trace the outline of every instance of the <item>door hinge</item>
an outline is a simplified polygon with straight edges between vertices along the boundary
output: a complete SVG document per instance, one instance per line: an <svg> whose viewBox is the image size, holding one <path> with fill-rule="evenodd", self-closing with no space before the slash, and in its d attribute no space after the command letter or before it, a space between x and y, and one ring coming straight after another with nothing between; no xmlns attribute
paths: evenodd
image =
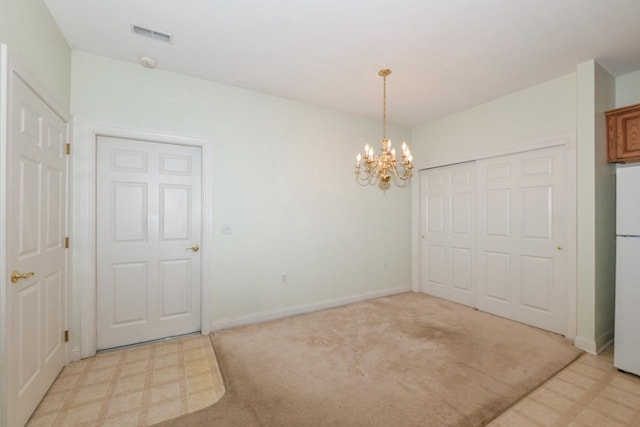
<svg viewBox="0 0 640 427"><path fill-rule="evenodd" d="M68 342L69 340L69 332L70 331L66 330L64 332L64 342Z"/></svg>
<svg viewBox="0 0 640 427"><path fill-rule="evenodd" d="M65 249L68 249L69 247L69 237L65 237L64 244Z"/></svg>
<svg viewBox="0 0 640 427"><path fill-rule="evenodd" d="M71 151L71 147L70 143L66 143L66 154L69 155L70 155Z"/></svg>

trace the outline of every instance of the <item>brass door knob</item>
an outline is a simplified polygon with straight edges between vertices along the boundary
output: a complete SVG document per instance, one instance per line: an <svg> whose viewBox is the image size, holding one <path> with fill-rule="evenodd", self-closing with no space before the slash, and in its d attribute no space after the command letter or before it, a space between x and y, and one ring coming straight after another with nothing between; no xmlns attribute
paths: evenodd
<svg viewBox="0 0 640 427"><path fill-rule="evenodd" d="M26 279L31 276L34 276L35 274L34 272L20 273L17 271L13 271L10 277L11 277L11 282L14 283L21 279Z"/></svg>
<svg viewBox="0 0 640 427"><path fill-rule="evenodd" d="M198 252L200 248L199 247L198 245L194 245L194 246L187 248L186 249L186 250L190 250L194 252Z"/></svg>

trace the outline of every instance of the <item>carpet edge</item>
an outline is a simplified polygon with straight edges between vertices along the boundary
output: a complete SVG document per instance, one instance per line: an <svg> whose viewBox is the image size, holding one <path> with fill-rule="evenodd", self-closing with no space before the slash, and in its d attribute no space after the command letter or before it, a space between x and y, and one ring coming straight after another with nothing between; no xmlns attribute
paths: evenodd
<svg viewBox="0 0 640 427"><path fill-rule="evenodd" d="M586 352L580 349L579 353L572 359L567 363L551 373L550 375L541 381L533 388L523 395L518 399L506 408L501 412L490 419L487 420L485 425L487 425L494 421L517 405L518 404L546 384L561 372L582 357Z"/></svg>

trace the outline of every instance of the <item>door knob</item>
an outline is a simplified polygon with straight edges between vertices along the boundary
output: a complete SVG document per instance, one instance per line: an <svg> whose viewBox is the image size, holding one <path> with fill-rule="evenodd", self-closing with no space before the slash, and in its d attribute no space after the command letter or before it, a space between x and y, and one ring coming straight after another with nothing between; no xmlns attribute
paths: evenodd
<svg viewBox="0 0 640 427"><path fill-rule="evenodd" d="M194 252L198 252L200 248L199 247L198 245L194 245L194 246L187 248L186 249L186 250L190 250Z"/></svg>
<svg viewBox="0 0 640 427"><path fill-rule="evenodd" d="M20 273L17 271L13 271L10 277L11 277L11 282L14 283L21 279L26 279L31 276L34 276L35 274L34 272Z"/></svg>
<svg viewBox="0 0 640 427"><path fill-rule="evenodd" d="M557 248L557 250L562 250L563 248L563 246L562 245L558 245Z"/></svg>

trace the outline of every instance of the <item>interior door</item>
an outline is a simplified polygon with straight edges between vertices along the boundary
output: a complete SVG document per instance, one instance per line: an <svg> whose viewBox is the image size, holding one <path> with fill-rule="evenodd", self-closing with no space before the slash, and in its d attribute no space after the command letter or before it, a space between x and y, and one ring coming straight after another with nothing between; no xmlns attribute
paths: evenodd
<svg viewBox="0 0 640 427"><path fill-rule="evenodd" d="M201 150L197 147L106 137L98 137L97 145L97 348L103 349L199 331L201 323L201 263L199 249L201 229Z"/></svg>
<svg viewBox="0 0 640 427"><path fill-rule="evenodd" d="M485 159L477 161L478 193L478 308L482 310L558 333L565 333L566 279L566 264L564 247L566 216L564 150L562 146Z"/></svg>
<svg viewBox="0 0 640 427"><path fill-rule="evenodd" d="M7 361L7 408L8 426L23 426L65 364L65 346L64 342L65 314L66 255L65 251L67 160L65 145L67 141L67 125L16 73L12 73L10 87L10 107L7 173L8 180L7 209L7 277L8 294L7 314L8 318Z"/></svg>
<svg viewBox="0 0 640 427"><path fill-rule="evenodd" d="M475 212L475 163L469 162L455 165L435 168L422 171L420 175L422 214L422 277L421 287L423 292L464 304L474 306L476 301L475 279L473 274L475 242L474 220Z"/></svg>

